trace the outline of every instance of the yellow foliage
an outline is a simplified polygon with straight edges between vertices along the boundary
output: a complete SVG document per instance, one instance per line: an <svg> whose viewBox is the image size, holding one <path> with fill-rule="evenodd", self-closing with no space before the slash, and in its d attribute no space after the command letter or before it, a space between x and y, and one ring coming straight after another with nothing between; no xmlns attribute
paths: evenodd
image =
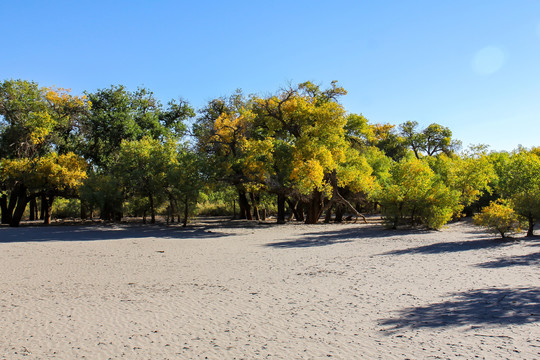
<svg viewBox="0 0 540 360"><path fill-rule="evenodd" d="M499 200L497 201L492 201L489 206L483 208L481 213L475 215L473 219L475 225L481 226L500 234L504 239L507 233L517 233L521 231L521 223L519 218L508 201Z"/></svg>
<svg viewBox="0 0 540 360"><path fill-rule="evenodd" d="M55 152L35 159L22 158L18 159L6 159L2 160L0 170L2 174L3 180L12 181L23 181L27 187L39 189L43 188L61 191L72 188L73 189L79 187L87 176L86 172L87 164L83 159L71 152L64 155L60 155Z"/></svg>
<svg viewBox="0 0 540 360"><path fill-rule="evenodd" d="M395 126L396 125L386 124L374 124L370 126L373 132L373 134L376 140L380 141L382 140L386 140Z"/></svg>
<svg viewBox="0 0 540 360"><path fill-rule="evenodd" d="M291 179L296 181L299 183L300 191L308 195L313 189L323 190L324 186L323 182L324 178L324 169L318 161L314 159L310 159L304 162L296 161L295 160L294 169L291 174Z"/></svg>
<svg viewBox="0 0 540 360"><path fill-rule="evenodd" d="M239 142L245 137L246 123L244 116L236 116L231 114L223 113L215 120L214 127L215 134L211 139L211 141L228 145L233 147L235 142Z"/></svg>
<svg viewBox="0 0 540 360"><path fill-rule="evenodd" d="M66 88L49 87L44 89L44 97L53 108L61 106L71 108L83 108L88 107L91 105L87 100L86 95L80 96L74 96L70 94L71 90Z"/></svg>
<svg viewBox="0 0 540 360"><path fill-rule="evenodd" d="M379 186L375 178L372 174L373 170L367 161L365 157L361 156L357 152L352 149L348 149L345 156L346 156L347 161L342 163L337 169L338 186L343 187L348 186L352 192L363 192L367 194L373 193L379 189Z"/></svg>

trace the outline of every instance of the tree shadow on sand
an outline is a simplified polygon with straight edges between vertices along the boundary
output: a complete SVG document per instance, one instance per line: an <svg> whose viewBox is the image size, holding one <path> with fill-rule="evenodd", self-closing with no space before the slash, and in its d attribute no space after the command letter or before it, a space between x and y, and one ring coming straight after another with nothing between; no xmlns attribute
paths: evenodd
<svg viewBox="0 0 540 360"><path fill-rule="evenodd" d="M206 229L206 227L190 227L186 228L157 225L148 225L131 224L127 225L78 225L23 227L17 228L0 228L0 243L29 242L54 241L88 241L113 240L143 238L182 239L213 238L228 236L228 234L223 233Z"/></svg>
<svg viewBox="0 0 540 360"><path fill-rule="evenodd" d="M394 332L400 329L436 328L472 325L490 325L499 326L516 325L536 322L540 322L540 288L532 287L530 288L508 288L482 289L453 294L458 299L417 307L406 308L400 311L397 317L382 320L381 325L390 327L385 331Z"/></svg>
<svg viewBox="0 0 540 360"><path fill-rule="evenodd" d="M266 247L281 248L301 248L327 246L336 244L353 242L353 241L364 238L375 238L396 236L395 231L384 229L379 226L367 225L352 228L348 227L343 229L333 230L322 230L315 232L308 232L303 234L299 237L291 240L276 242L265 244ZM414 230L410 232L417 232Z"/></svg>
<svg viewBox="0 0 540 360"><path fill-rule="evenodd" d="M502 239L498 238L494 239L490 238L491 239L477 239L464 241L444 242L399 250L395 250L381 254L382 255L394 255L417 254L437 254L459 252L465 251L478 250L510 245L515 242L511 239Z"/></svg>
<svg viewBox="0 0 540 360"><path fill-rule="evenodd" d="M496 260L491 261L483 263L477 265L477 267L486 268L498 268L514 266L525 266L536 265L536 266L540 265L540 252L532 253L531 254L516 256L502 257Z"/></svg>

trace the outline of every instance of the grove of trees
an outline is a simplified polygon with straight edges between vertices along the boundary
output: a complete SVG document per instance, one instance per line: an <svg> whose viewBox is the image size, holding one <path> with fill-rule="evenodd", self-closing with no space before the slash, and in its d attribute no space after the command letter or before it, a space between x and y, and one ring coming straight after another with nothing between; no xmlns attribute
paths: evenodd
<svg viewBox="0 0 540 360"><path fill-rule="evenodd" d="M2 223L17 227L23 218L50 223L54 203L60 199L76 199L81 219L98 216L106 221L118 221L127 215L138 215L153 223L158 215L165 215L168 221L183 221L184 226L202 198L226 198L239 208L238 215L244 219L264 219L268 211L274 212L278 223L293 218L311 225L320 221L343 221L345 216L362 217L367 213L380 213L388 227L407 225L438 229L451 220L477 213L476 222L504 235L524 222L531 237L540 213L540 150L520 148L512 152L488 152L484 145L463 150L448 128L435 123L419 130L417 122L409 121L398 126L370 123L363 115L348 112L339 101L347 92L334 81L326 88L307 82L284 88L269 96L245 95L240 91L210 101L197 111L181 98L162 105L146 87L131 92L121 85L73 96L68 89L40 87L35 81L5 80L0 85L0 206Z"/></svg>

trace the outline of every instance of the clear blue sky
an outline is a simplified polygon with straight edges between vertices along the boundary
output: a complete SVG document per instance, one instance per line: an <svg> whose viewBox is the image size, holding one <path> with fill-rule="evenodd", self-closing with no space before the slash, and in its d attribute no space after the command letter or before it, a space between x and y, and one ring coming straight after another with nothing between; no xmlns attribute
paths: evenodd
<svg viewBox="0 0 540 360"><path fill-rule="evenodd" d="M449 127L464 144L486 143L494 150L513 150L519 143L527 147L540 145L540 0L376 1L174 1L3 1L0 10L0 80L18 78L37 81L44 86L53 85L70 88L76 93L122 83L132 90L139 86L149 87L164 104L171 98L183 97L196 107L201 107L209 100L241 88L247 93L269 94L288 84L310 80L325 86L335 79L350 92L342 101L349 112L362 113L372 122L398 124L408 120L417 120L423 127L435 122Z"/></svg>

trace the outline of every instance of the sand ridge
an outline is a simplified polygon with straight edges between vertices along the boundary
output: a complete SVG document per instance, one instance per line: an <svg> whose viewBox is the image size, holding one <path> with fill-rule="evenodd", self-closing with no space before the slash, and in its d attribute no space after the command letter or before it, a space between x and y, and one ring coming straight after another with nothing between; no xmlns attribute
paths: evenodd
<svg viewBox="0 0 540 360"><path fill-rule="evenodd" d="M341 359L468 358L540 358L540 244L539 239L503 242L481 232L466 222L452 224L438 232L410 230L391 231L374 224L273 225L242 222L205 221L184 229L174 226L113 225L0 228L0 315L3 322L0 334L0 357L7 359L118 359L309 359L332 358Z"/></svg>

